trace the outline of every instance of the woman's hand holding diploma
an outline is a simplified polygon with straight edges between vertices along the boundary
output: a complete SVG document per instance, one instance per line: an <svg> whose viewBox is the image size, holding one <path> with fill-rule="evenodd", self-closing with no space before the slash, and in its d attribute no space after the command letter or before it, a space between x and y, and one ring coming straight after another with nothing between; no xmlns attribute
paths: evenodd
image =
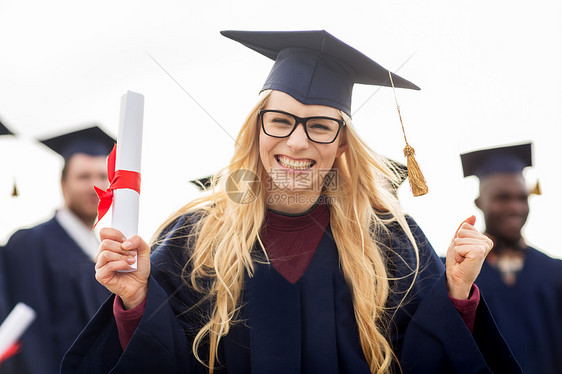
<svg viewBox="0 0 562 374"><path fill-rule="evenodd" d="M148 284L148 280L150 272L150 247L140 236L136 235L128 239L118 230L111 228L102 228L100 232L101 243L95 258L96 279L110 291L122 298L125 309L131 309L143 302L147 294ZM132 272L123 272L131 269L131 264L135 263L135 254L137 257L137 270Z"/></svg>

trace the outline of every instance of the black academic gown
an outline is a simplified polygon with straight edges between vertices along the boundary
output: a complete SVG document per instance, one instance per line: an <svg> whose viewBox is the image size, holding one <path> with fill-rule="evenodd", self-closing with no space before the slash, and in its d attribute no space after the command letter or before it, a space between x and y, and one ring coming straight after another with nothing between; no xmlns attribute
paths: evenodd
<svg viewBox="0 0 562 374"><path fill-rule="evenodd" d="M4 247L0 246L0 325L4 320L9 312L7 297L5 285L5 276L4 272L2 255Z"/></svg>
<svg viewBox="0 0 562 374"><path fill-rule="evenodd" d="M524 265L513 286L508 286L502 281L499 271L485 263L476 282L479 287L486 296L486 300L502 334L519 362L525 373L562 373L562 260L553 259L531 247L527 247Z"/></svg>
<svg viewBox="0 0 562 374"><path fill-rule="evenodd" d="M323 373L370 373L362 351L353 310L351 293L340 270L337 250L329 227L303 276L294 284L289 283L270 265L255 262L255 276L245 278L242 307L238 316L239 322L221 342L218 355L222 366L217 373ZM145 310L141 320L125 351L121 350L112 310L113 296L107 301L82 333L63 360L61 373L206 373L206 369L193 356L191 347L194 335L199 329L208 307L192 289L182 283L179 274L187 260L184 240L189 224L189 216L183 216L164 234L168 239L154 249ZM404 373L487 373L492 372L519 373L519 368L493 322L483 299L478 308L474 339L449 299L443 265L415 223L411 223L420 247L422 270L405 306L399 308L389 327L395 349ZM398 255L414 268L412 248L402 233L395 227L389 240L397 255L389 257L389 267L396 276L407 276L410 272ZM396 292L403 292L408 279L391 285ZM201 350L201 357L207 358L206 352Z"/></svg>
<svg viewBox="0 0 562 374"><path fill-rule="evenodd" d="M10 311L9 309L6 291L5 285L4 274L3 261L2 259L3 247L0 246L0 324L3 323ZM0 374L8 374L15 373L15 369L13 366L12 360L8 359L1 363L0 364Z"/></svg>
<svg viewBox="0 0 562 374"><path fill-rule="evenodd" d="M17 367L15 373L30 374L42 374L59 373L62 356L110 293L95 280L94 263L66 232L56 219L52 219L33 228L18 231L10 239L3 251L6 284L11 308L18 302L24 302L36 311L37 317L23 336L21 342L21 351L11 359Z"/></svg>

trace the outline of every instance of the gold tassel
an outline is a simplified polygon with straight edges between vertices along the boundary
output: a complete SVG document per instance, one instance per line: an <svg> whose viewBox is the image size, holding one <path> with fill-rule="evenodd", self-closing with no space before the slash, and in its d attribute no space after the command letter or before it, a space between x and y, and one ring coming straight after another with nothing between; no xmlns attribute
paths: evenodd
<svg viewBox="0 0 562 374"><path fill-rule="evenodd" d="M404 154L407 159L407 165L409 181L412 192L415 197L424 195L428 193L428 189L426 181L414 156L415 152L414 148L407 144L404 149Z"/></svg>
<svg viewBox="0 0 562 374"><path fill-rule="evenodd" d="M537 195L541 195L542 194L540 186L538 179L535 186L531 191L528 192L531 194Z"/></svg>
<svg viewBox="0 0 562 374"><path fill-rule="evenodd" d="M14 178L13 187L12 193L11 195L12 197L16 197L19 196L18 190L17 188L16 181Z"/></svg>
<svg viewBox="0 0 562 374"><path fill-rule="evenodd" d="M417 162L415 158L415 152L414 148L410 146L407 140L403 123L401 116L400 108L398 104L394 86L391 73L389 70L389 75L391 84L393 89L394 96L405 141L406 145L404 149L404 154L407 159L407 168L409 181L413 195L414 197L421 196L428 193L428 189L426 181Z"/></svg>

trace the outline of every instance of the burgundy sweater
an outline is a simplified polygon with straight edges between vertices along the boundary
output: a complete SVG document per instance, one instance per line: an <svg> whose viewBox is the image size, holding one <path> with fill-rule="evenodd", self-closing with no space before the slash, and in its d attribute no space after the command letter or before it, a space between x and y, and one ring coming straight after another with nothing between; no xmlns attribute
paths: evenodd
<svg viewBox="0 0 562 374"><path fill-rule="evenodd" d="M298 215L290 215L270 210L266 213L266 223L260 234L262 240L272 264L277 271L292 284L296 283L305 272L322 238L329 223L330 214L328 205L322 204L317 204L308 211ZM122 348L124 351L142 317L146 303L146 299L136 307L125 311L122 301L116 296L113 309ZM480 292L474 284L468 300L460 300L449 297L471 332L473 331L476 311L480 298Z"/></svg>

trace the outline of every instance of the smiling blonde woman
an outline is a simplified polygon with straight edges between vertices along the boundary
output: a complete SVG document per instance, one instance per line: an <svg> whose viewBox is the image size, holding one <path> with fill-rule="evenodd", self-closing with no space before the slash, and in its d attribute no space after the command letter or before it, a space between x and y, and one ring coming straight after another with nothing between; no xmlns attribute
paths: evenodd
<svg viewBox="0 0 562 374"><path fill-rule="evenodd" d="M104 305L67 354L62 365L62 373L149 372L184 373L317 373L513 372L519 370L473 283L491 246L490 240L475 229L471 218L461 224L448 250L447 271L416 223L402 212L398 201L386 187L397 181L392 167L359 139L350 120L351 92L354 82L390 86L386 69L324 31L290 32L247 32L231 31L222 33L275 60L260 99L241 128L230 165L215 178L208 194L186 205L160 227L153 242L151 258L149 245L138 236L126 240L118 230L104 228L96 266L96 279L116 295ZM395 87L417 89L412 83L393 74ZM116 272L129 268L129 260L138 253L138 270L131 273Z"/></svg>

